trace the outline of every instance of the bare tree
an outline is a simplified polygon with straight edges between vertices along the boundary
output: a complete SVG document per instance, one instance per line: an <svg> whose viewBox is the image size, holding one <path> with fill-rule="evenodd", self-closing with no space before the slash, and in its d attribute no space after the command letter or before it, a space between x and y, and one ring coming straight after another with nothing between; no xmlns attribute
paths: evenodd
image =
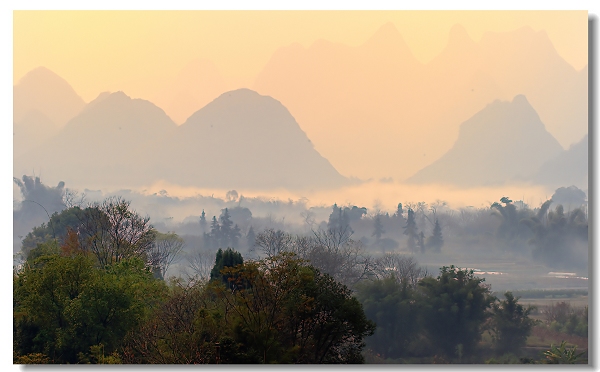
<svg viewBox="0 0 600 372"><path fill-rule="evenodd" d="M209 251L197 249L193 252L186 255L186 259L189 265L190 272L186 272L189 282L193 283L197 283L206 282L210 279L210 273L215 263L215 253Z"/></svg>
<svg viewBox="0 0 600 372"><path fill-rule="evenodd" d="M268 258L282 252L290 252L295 254L300 258L305 259L322 272L329 274L335 279L350 287L354 285L359 281L374 275L375 263L371 256L366 254L361 242L354 241L338 231L331 229L313 232L313 236L293 236L280 230L276 231L269 229L257 235L256 244Z"/></svg>
<svg viewBox="0 0 600 372"><path fill-rule="evenodd" d="M185 241L175 233L169 233L165 234L157 232L155 238L155 239L149 252L148 253L148 261L155 271L162 278L164 278L167 271L171 264L177 259L185 244Z"/></svg>
<svg viewBox="0 0 600 372"><path fill-rule="evenodd" d="M384 277L392 275L400 282L404 280L408 282L412 287L416 287L419 280L428 275L427 271L420 267L414 256L395 253L388 253L378 259L377 260L377 272L380 277Z"/></svg>
<svg viewBox="0 0 600 372"><path fill-rule="evenodd" d="M137 257L147 260L147 255L153 244L156 233L149 221L149 217L141 217L134 211L130 210L130 202L120 197L109 197L101 203L92 203L81 213L79 231L81 248L90 251L95 255L101 265L108 265L128 258Z"/></svg>
<svg viewBox="0 0 600 372"><path fill-rule="evenodd" d="M281 230L267 229L256 237L255 246L268 257L274 256L282 252L290 251L291 244L293 240L293 236Z"/></svg>

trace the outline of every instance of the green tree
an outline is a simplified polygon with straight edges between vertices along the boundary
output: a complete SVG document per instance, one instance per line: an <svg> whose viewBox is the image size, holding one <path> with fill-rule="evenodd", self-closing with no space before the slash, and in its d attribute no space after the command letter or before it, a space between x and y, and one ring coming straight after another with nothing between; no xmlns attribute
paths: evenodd
<svg viewBox="0 0 600 372"><path fill-rule="evenodd" d="M92 256L83 253L67 256L51 253L36 258L25 263L23 270L18 273L14 280L13 301L14 325L13 330L14 350L17 355L26 355L37 353L47 356L51 363L77 363L91 353L91 346L102 344L106 353L110 354L117 350L125 334L143 320L160 297L163 289L160 282L153 279L152 274L140 259L128 259L104 268L98 268Z"/></svg>
<svg viewBox="0 0 600 372"><path fill-rule="evenodd" d="M204 209L203 208L200 218L200 225L202 234L206 233L206 229L207 225L206 217Z"/></svg>
<svg viewBox="0 0 600 372"><path fill-rule="evenodd" d="M374 230L371 236L373 236L376 238L377 242L385 232L379 213L374 219Z"/></svg>
<svg viewBox="0 0 600 372"><path fill-rule="evenodd" d="M415 214L411 207L409 208L407 214L407 222L404 228L404 235L408 235L408 247L409 251L414 253L416 250L416 246L418 234L418 230L416 225Z"/></svg>
<svg viewBox="0 0 600 372"><path fill-rule="evenodd" d="M242 255L238 252L228 247L224 252L220 247L216 254L215 263L212 270L211 269L210 278L212 280L219 280L225 284L229 286L229 279L231 276L222 272L225 267L234 267L237 265L241 265L244 261Z"/></svg>
<svg viewBox="0 0 600 372"><path fill-rule="evenodd" d="M39 243L43 243L50 239L56 239L60 242L63 242L69 229L74 229L76 230L79 225L82 211L79 207L72 207L59 212L55 212L46 223L43 223L39 226L33 228L25 237L22 242L21 250L26 258L31 249L35 248Z"/></svg>
<svg viewBox="0 0 600 372"><path fill-rule="evenodd" d="M472 270L462 270L453 266L441 268L440 274L437 278L425 277L419 283L423 296L423 306L421 310L421 325L428 335L430 340L434 346L448 357L454 356L457 350L461 350L461 354L466 356L472 353L481 337L482 326L489 316L489 309L494 300L488 287L483 285L484 279L475 277Z"/></svg>
<svg viewBox="0 0 600 372"><path fill-rule="evenodd" d="M252 226L251 225L246 235L247 246L249 251L253 251L255 247L256 243L256 235Z"/></svg>
<svg viewBox="0 0 600 372"><path fill-rule="evenodd" d="M433 249L434 251L439 253L444 244L441 227L438 220L436 218L432 236L428 238L427 245L428 247Z"/></svg>
<svg viewBox="0 0 600 372"><path fill-rule="evenodd" d="M499 355L507 353L517 353L525 346L527 338L531 333L533 327L537 322L533 319L529 318L529 314L535 309L532 306L526 307L518 303L518 297L514 297L511 291L504 294L506 299L492 304L492 315L490 325L490 330L497 350Z"/></svg>
<svg viewBox="0 0 600 372"><path fill-rule="evenodd" d="M234 276L235 290L224 293L220 296L234 314L235 324L235 338L243 343L250 353L257 356L261 363L363 363L361 351L364 346L363 338L373 333L375 326L366 317L359 302L353 296L349 289L326 274L322 274L313 267L298 259L293 254L283 253L258 262L250 262L236 267L224 269L224 273Z"/></svg>
<svg viewBox="0 0 600 372"><path fill-rule="evenodd" d="M377 325L374 335L366 339L366 343L369 348L384 358L400 358L409 354L409 344L418 337L419 331L418 314L418 297L416 291L412 288L408 279L399 280L393 274L382 279L366 282L358 286L357 297L362 304L367 318L373 320Z"/></svg>

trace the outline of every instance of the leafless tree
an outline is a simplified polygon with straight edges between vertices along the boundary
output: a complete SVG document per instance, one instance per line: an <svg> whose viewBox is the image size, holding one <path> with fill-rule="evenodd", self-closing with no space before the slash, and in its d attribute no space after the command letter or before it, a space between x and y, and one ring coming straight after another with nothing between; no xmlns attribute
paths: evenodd
<svg viewBox="0 0 600 372"><path fill-rule="evenodd" d="M156 233L155 239L149 252L148 253L148 261L161 278L164 278L167 271L170 266L179 256L185 244L184 240L174 233L169 233L165 234L161 233Z"/></svg>
<svg viewBox="0 0 600 372"><path fill-rule="evenodd" d="M215 263L215 253L208 251L198 249L186 255L186 259L189 265L190 272L187 272L188 280L189 282L194 283L207 282L210 278L210 273Z"/></svg>
<svg viewBox="0 0 600 372"><path fill-rule="evenodd" d="M378 259L377 260L377 272L380 277L383 277L392 275L399 281L407 281L412 287L416 287L419 280L428 275L427 271L417 265L418 263L414 257L410 255L394 253L388 253Z"/></svg>
<svg viewBox="0 0 600 372"><path fill-rule="evenodd" d="M79 231L81 249L90 251L95 255L101 265L108 265L128 258L137 257L147 260L147 255L153 244L156 233L149 221L149 217L142 217L130 209L130 202L120 197L109 197L101 203L92 203L81 213Z"/></svg>
<svg viewBox="0 0 600 372"><path fill-rule="evenodd" d="M290 251L291 244L294 239L292 235L281 230L267 229L256 237L255 245L260 252L264 253L268 257L274 256L282 252Z"/></svg>
<svg viewBox="0 0 600 372"><path fill-rule="evenodd" d="M295 254L300 258L305 259L322 272L329 274L335 279L350 287L354 286L357 282L375 274L375 262L371 256L366 254L361 242L350 239L343 233L330 230L313 232L313 236L293 236L280 230L276 231L269 229L259 234L256 239L257 246L268 258L282 252L290 252Z"/></svg>

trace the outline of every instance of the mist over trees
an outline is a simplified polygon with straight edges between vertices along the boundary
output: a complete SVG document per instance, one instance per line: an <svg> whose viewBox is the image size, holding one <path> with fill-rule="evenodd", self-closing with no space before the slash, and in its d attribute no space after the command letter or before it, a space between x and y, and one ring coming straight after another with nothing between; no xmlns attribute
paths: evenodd
<svg viewBox="0 0 600 372"><path fill-rule="evenodd" d="M539 324L530 317L535 309L521 304L509 290L500 299L479 269L430 264L469 257L516 259L552 270L569 270L587 274L588 218L585 192L574 187L557 189L553 197L534 209L505 195L485 208L453 209L440 199L432 203L404 201L391 208L393 215L380 206L373 210L358 205L310 207L303 203L247 198L231 191L224 199L197 197L196 213L179 222L166 218L154 225L150 216L141 216L126 198L113 195L99 201L74 204L66 200L64 184L51 188L25 176L20 190L43 201L56 201L53 213L21 239L22 262L15 267L14 334L15 361L26 363L217 363L359 363L380 360L472 363L507 354L522 355L527 338ZM165 193L147 196L125 193L159 206L186 203ZM579 315L552 328L558 330L583 329ZM281 211L296 213L295 220ZM570 203L567 210L559 202Z"/></svg>

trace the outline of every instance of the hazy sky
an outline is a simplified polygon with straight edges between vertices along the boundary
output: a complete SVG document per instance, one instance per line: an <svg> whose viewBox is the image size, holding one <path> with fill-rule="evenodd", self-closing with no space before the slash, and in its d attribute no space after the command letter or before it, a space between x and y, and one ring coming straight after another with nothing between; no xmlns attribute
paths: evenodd
<svg viewBox="0 0 600 372"><path fill-rule="evenodd" d="M45 66L67 80L86 102L95 98L100 92L122 90L130 96L149 99L193 59L202 58L213 61L225 79L236 87L251 86L255 77L278 48L297 42L307 47L317 40L322 39L354 46L362 44L387 22L392 22L401 34L417 59L425 63L437 55L446 45L450 28L458 23L464 26L472 39L479 41L485 31L509 31L528 25L536 31L545 30L561 56L578 70L587 65L587 11L127 11L15 11L13 21L14 62L13 75L14 83L29 71L38 66Z"/></svg>

